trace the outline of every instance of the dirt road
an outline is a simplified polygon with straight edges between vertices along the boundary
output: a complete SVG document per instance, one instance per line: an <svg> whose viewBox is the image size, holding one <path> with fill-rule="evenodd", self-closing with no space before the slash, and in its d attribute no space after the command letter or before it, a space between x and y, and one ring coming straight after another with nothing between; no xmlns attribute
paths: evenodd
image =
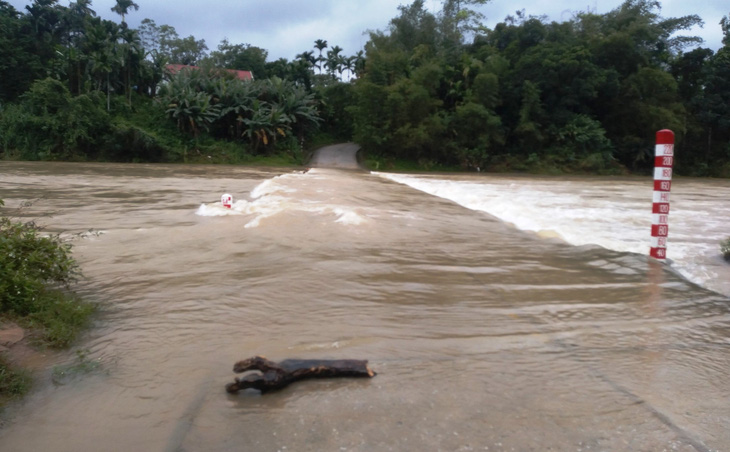
<svg viewBox="0 0 730 452"><path fill-rule="evenodd" d="M358 163L357 154L360 148L356 143L343 143L327 146L316 150L311 160L309 165L313 167L324 168L359 169L363 167Z"/></svg>

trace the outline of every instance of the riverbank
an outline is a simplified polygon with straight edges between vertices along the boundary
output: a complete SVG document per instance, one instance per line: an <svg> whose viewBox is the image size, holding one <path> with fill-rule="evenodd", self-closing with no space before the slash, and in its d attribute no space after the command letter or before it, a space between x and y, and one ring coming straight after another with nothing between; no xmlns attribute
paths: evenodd
<svg viewBox="0 0 730 452"><path fill-rule="evenodd" d="M0 321L0 410L9 401L23 396L28 390L31 384L31 379L27 371L20 370L19 364L23 357L27 355L32 349L27 346L26 341L26 331L15 323L9 322L5 323Z"/></svg>
<svg viewBox="0 0 730 452"><path fill-rule="evenodd" d="M0 303L0 408L4 401L22 396L30 386L30 378L27 372L22 370L27 358L42 347L55 348L67 348L87 325L95 306L82 300L69 290L79 274L78 265L71 255L71 246L57 235L45 233L35 220L27 219L23 210L33 205L25 200L18 209L7 209L0 198Z"/></svg>
<svg viewBox="0 0 730 452"><path fill-rule="evenodd" d="M334 149L343 150L342 146L350 145L357 147L354 167L374 171L445 173L466 173L481 172L501 174L602 176L644 176L652 174L649 169L630 169L616 160L611 160L607 163L597 160L591 156L580 158L563 158L553 155L493 155L481 166L446 165L429 159L412 160L380 155L362 150L358 144L338 142L333 136L323 133L316 136L301 149L281 149L262 154L251 154L243 144L202 136L194 141L163 141L151 138L155 145L166 150L158 155L150 151L146 157L133 157L131 161L114 159L87 159L80 156L51 160L87 163L194 164L232 165L250 167L292 168L317 165L315 156L320 149ZM719 178L730 178L730 165L720 165L711 173L675 167L673 176ZM0 152L0 161L34 161L39 160L23 158L23 153ZM329 158L332 163L337 158L333 153ZM153 136L164 135L156 132ZM159 158L149 158L155 154Z"/></svg>

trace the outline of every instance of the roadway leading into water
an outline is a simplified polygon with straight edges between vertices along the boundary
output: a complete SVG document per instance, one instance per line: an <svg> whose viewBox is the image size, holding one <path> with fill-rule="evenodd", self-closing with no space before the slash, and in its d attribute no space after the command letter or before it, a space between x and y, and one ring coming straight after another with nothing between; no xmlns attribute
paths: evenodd
<svg viewBox="0 0 730 452"><path fill-rule="evenodd" d="M354 143L343 143L326 146L315 151L309 166L321 168L356 169L362 169L358 162L357 156L360 146Z"/></svg>

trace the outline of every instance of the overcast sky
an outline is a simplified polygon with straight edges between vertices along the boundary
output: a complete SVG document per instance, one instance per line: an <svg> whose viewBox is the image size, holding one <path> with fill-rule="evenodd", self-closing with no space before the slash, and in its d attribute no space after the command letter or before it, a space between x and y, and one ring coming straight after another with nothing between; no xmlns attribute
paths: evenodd
<svg viewBox="0 0 730 452"><path fill-rule="evenodd" d="M209 0L136 0L140 10L130 12L127 17L128 24L135 29L144 18L151 18L159 25L165 24L173 26L181 37L192 35L197 39L205 39L209 50L215 50L222 39L226 38L233 44L246 43L269 50L269 61L282 57L292 60L298 53L313 49L315 39L325 39L331 46L338 45L344 49L342 54L351 55L362 49L367 41L366 30L385 30L390 20L398 14L398 5L411 4L410 0ZM493 0L479 9L487 18L486 23L491 27L519 9L525 9L528 15L546 15L550 21L568 20L574 12L589 10L599 14L609 12L621 4L622 0ZM697 14L705 21L704 28L693 30L690 34L705 38L704 46L716 50L721 47L722 33L719 23L723 16L730 14L730 3L725 0L662 0L661 16L666 18ZM118 21L120 16L110 12L115 0L92 0L92 8L103 18ZM440 10L442 0L425 0L426 6L433 12ZM22 11L32 1L8 0L11 5ZM69 1L61 0L60 4L69 5Z"/></svg>

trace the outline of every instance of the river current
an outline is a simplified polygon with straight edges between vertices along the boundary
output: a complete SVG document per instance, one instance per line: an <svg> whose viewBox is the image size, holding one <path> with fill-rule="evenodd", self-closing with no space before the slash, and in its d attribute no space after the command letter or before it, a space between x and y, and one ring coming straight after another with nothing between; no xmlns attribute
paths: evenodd
<svg viewBox="0 0 730 452"><path fill-rule="evenodd" d="M34 199L21 213L70 239L84 275L76 291L101 307L94 324L70 352L50 353L38 367L36 388L23 403L10 407L0 434L1 451L415 451L434 450L547 451L730 451L730 272L719 254L718 242L728 236L730 185L727 181L677 180L672 189L668 265L648 259L651 181L644 178L553 178L478 174L402 175L328 169L297 171L234 167L1 162L0 195L9 209ZM225 393L234 361L261 354L275 361L288 358L366 358L378 374L375 378L300 381L277 393ZM77 350L99 366L62 381L52 378L52 368L75 363ZM233 209L225 209L219 201L222 192L234 195Z"/></svg>

